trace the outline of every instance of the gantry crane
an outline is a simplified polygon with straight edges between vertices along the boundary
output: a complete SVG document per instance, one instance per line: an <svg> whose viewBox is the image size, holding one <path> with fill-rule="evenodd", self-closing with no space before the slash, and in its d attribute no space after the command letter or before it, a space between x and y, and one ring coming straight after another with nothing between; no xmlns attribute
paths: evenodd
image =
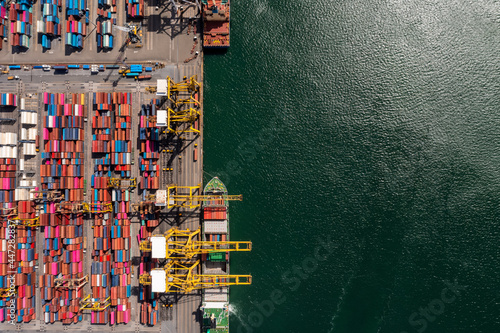
<svg viewBox="0 0 500 333"><path fill-rule="evenodd" d="M0 208L0 217L8 219L14 216L16 216L18 215L18 211L17 207L13 207L11 208Z"/></svg>
<svg viewBox="0 0 500 333"><path fill-rule="evenodd" d="M141 201L140 203L134 204L131 205L133 210L136 212L138 212L142 215L143 214L153 214L159 212L161 209L161 207L156 207L155 202L149 201Z"/></svg>
<svg viewBox="0 0 500 333"><path fill-rule="evenodd" d="M40 225L39 222L39 217L31 218L24 218L16 217L8 220L12 221L12 225L19 227L23 226L26 227L37 227Z"/></svg>
<svg viewBox="0 0 500 333"><path fill-rule="evenodd" d="M182 133L200 133L200 131L192 126L195 124L195 123L199 118L201 114L199 111L193 108L190 108L182 110L174 110L170 108L167 108L166 113L166 125L161 126L167 128L166 132L169 133L181 134ZM146 118L150 122L156 123L158 117L153 115ZM184 124L188 124L188 126L181 126Z"/></svg>
<svg viewBox="0 0 500 333"><path fill-rule="evenodd" d="M219 202L220 206L224 206L226 201L242 201L243 199L242 195L213 194L209 195L199 195L194 193L202 193L201 184L197 186L183 186L171 185L167 186L167 198L166 202L167 208L180 207L184 207L192 209L200 207L204 201L208 201ZM216 204L211 206L218 206Z"/></svg>
<svg viewBox="0 0 500 333"><path fill-rule="evenodd" d="M252 242L248 241L209 241L197 240L195 239L201 237L201 229L193 230L180 230L175 227L166 232L165 234L158 237L165 237L166 247L166 259L185 260L191 259L196 255L222 252L251 251L252 247ZM140 249L144 252L152 251L152 245L150 240L145 240L140 243Z"/></svg>
<svg viewBox="0 0 500 333"><path fill-rule="evenodd" d="M85 285L89 280L89 278L87 274L86 276L85 276L81 278L69 278L68 276L64 276L60 278L58 278L54 280L55 286L55 288L79 289Z"/></svg>
<svg viewBox="0 0 500 333"><path fill-rule="evenodd" d="M73 202L62 202L56 204L56 213L68 214L73 213L77 214L80 213L101 213L112 212L113 208L111 203L95 203L79 202L81 203Z"/></svg>
<svg viewBox="0 0 500 333"><path fill-rule="evenodd" d="M43 190L41 191L30 191L31 194L34 194L33 200L38 201L38 200L45 201L59 201L64 200L64 195L61 191L57 190ZM46 197L44 198L45 193Z"/></svg>
<svg viewBox="0 0 500 333"><path fill-rule="evenodd" d="M87 310L94 311L102 311L109 307L111 305L110 298L111 297L109 297L104 301L92 299L90 294L80 301L80 307L79 311Z"/></svg>
<svg viewBox="0 0 500 333"><path fill-rule="evenodd" d="M164 269L155 269L152 271L164 271L166 284L165 289L165 293L189 293L194 290L223 287L233 285L250 285L252 281L252 275L236 275L220 274L216 275L198 274L200 261L192 262L185 262L173 260L168 262ZM142 274L139 278L139 282L144 285L148 285L152 283L152 274Z"/></svg>
<svg viewBox="0 0 500 333"><path fill-rule="evenodd" d="M167 98L176 106L184 104L185 105L189 105L200 106L200 102L195 98L196 93L200 92L200 85L197 81L197 75L193 75L188 80L187 77L184 77L183 81L177 83L172 80L168 75L167 78Z"/></svg>
<svg viewBox="0 0 500 333"><path fill-rule="evenodd" d="M11 297L15 295L15 290L12 288L0 288L0 299L3 298L7 298Z"/></svg>
<svg viewBox="0 0 500 333"><path fill-rule="evenodd" d="M110 178L109 177L107 186L111 188L122 189L131 189L137 187L137 182L136 178L125 179L119 178Z"/></svg>

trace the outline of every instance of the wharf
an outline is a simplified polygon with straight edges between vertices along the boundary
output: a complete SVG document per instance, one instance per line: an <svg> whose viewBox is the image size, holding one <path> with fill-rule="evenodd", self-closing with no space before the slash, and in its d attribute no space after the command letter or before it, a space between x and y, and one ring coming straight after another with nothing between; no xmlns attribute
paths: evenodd
<svg viewBox="0 0 500 333"><path fill-rule="evenodd" d="M203 82L203 54L188 63L184 63L184 59L188 58L193 45L193 33L186 35L186 26L171 24L172 20L163 21L161 15L147 22L144 47L138 50L126 49L120 53L117 46L114 52L98 54L89 47L78 54L64 54L64 44L50 52L43 52L34 45L24 54L12 54L5 43L0 55L0 65L17 64L84 63L115 64L126 58L129 63L150 63L160 62L166 65L153 71L151 80L135 81L118 74L118 69L107 70L92 76L88 70L69 70L67 74L61 75L36 69L12 71L10 75L19 75L19 80L7 80L7 75L0 75L1 93L15 93L19 99L26 98L26 108L38 111L37 131L40 138L40 152L30 159L26 158L25 169L34 171L27 176L41 185L40 165L43 146L43 93L84 93L88 120L84 126L85 145L84 178L87 182L87 193L83 201L91 202L90 180L93 173L92 143L92 96L94 92L123 92L132 94L131 140L135 151L135 162L131 167L131 177L140 179L138 156L140 150L138 114L142 106L158 96L147 92L145 88L156 84L156 79L164 79L169 76L178 83L184 77L198 76L198 82ZM90 323L90 313L84 313L82 321L74 324L64 325L60 322L45 324L38 281L43 272L43 252L44 236L39 227L36 233L36 250L38 257L35 302L36 319L28 323L10 324L6 321L0 323L0 331L5 332L13 331L20 332L26 331L55 332L63 331L100 332L110 331L135 332L200 332L201 316L199 309L201 302L201 292L160 298L166 303L173 303L172 307L160 307L158 321L154 327L140 324L140 304L138 300L139 272L138 265L140 253L136 236L139 232L140 222L136 213L131 219L131 259L133 271L130 321L126 324L98 325ZM198 123L201 134L188 133L182 135L182 140L177 137L168 143L173 151L159 160L161 171L166 161L172 170L161 176L160 188L164 188L169 183L194 186L203 182L203 109ZM162 234L174 225L184 229L197 229L200 224L200 210L190 211L174 208L168 212L165 207L160 215L160 223L153 233ZM87 214L83 226L83 236L87 238L87 249L82 260L84 264L83 275L91 276L93 238L92 219ZM0 132L12 132L20 135L21 127L19 119L19 102L15 111L0 107L0 118L11 118L15 121L0 121ZM141 202L137 187L130 196L130 203ZM153 13L157 0L148 2L146 13ZM84 296L91 293L90 282L84 286ZM164 10L166 16L172 15L172 9L167 5ZM195 143L198 150L197 162L193 160ZM165 29L165 34L157 34L154 29ZM161 20L167 27L154 27ZM39 5L32 15L39 17ZM96 6L98 1L89 1L89 6ZM199 97L203 101L203 88ZM121 1L118 6L124 6L125 2ZM201 44L196 47L201 51Z"/></svg>

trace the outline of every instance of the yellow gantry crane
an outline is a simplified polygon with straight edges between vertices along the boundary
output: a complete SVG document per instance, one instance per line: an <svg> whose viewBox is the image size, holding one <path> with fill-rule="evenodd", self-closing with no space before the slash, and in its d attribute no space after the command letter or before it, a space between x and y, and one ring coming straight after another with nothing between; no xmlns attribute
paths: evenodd
<svg viewBox="0 0 500 333"><path fill-rule="evenodd" d="M69 278L68 276L64 276L60 278L58 278L54 280L55 286L55 288L79 289L85 285L89 280L89 278L87 274L86 276L85 276L81 278Z"/></svg>
<svg viewBox="0 0 500 333"><path fill-rule="evenodd" d="M196 120L198 120L201 114L198 110L190 107L186 109L180 110L175 110L168 108L165 110L167 115L166 118L166 132L169 133L181 134L184 133L200 133L200 131L194 127ZM157 122L157 116L150 116L146 119L150 122Z"/></svg>
<svg viewBox="0 0 500 333"><path fill-rule="evenodd" d="M129 189L134 188L137 186L137 182L136 178L125 179L119 178L110 178L109 177L107 186L111 188L122 189Z"/></svg>
<svg viewBox="0 0 500 333"><path fill-rule="evenodd" d="M91 203L83 202L79 203L75 202L62 202L57 204L56 205L56 212L64 214L77 213L101 213L112 212L112 203Z"/></svg>
<svg viewBox="0 0 500 333"><path fill-rule="evenodd" d="M214 275L198 274L200 263L200 261L192 262L185 262L173 260L167 263L164 269L154 269L151 274L144 274L139 277L139 282L144 285L148 285L152 283L152 274L163 271L165 275L165 293L189 293L194 290L203 289L224 287L234 285L250 285L252 281L252 275L234 275L222 274Z"/></svg>
<svg viewBox="0 0 500 333"><path fill-rule="evenodd" d="M196 121L200 116L200 112L194 108L190 108L182 110L175 111L169 108L167 110L167 127L168 133L174 133L178 134L185 133L201 133L198 129L194 128L193 126ZM188 124L188 126L182 126L182 124Z"/></svg>
<svg viewBox="0 0 500 333"><path fill-rule="evenodd" d="M11 288L0 288L0 298L6 298L11 297L15 295L15 290Z"/></svg>
<svg viewBox="0 0 500 333"><path fill-rule="evenodd" d="M102 311L109 307L111 305L110 298L109 296L105 301L98 300L94 300L96 299L91 298L91 295L88 295L88 296L81 300L80 303L80 311L86 310L95 311Z"/></svg>
<svg viewBox="0 0 500 333"><path fill-rule="evenodd" d="M31 218L24 218L17 217L8 220L12 221L12 225L16 226L17 227L23 226L28 227L37 227L40 225L39 222L39 217Z"/></svg>
<svg viewBox="0 0 500 333"><path fill-rule="evenodd" d="M252 250L252 242L248 241L209 241L197 240L195 239L201 237L201 229L193 230L180 230L177 228L172 228L163 235L158 237L164 237L166 244L166 259L185 260L192 259L195 255L223 252L246 252ZM145 240L140 243L140 249L144 252L152 251L152 245L150 240Z"/></svg>
<svg viewBox="0 0 500 333"><path fill-rule="evenodd" d="M204 201L210 201L214 204L210 206L218 206L216 205L224 206L226 201L242 201L243 199L242 195L226 195L224 194L200 195L196 193L202 193L201 184L197 186L183 186L171 185L167 186L167 193L166 204L167 208L180 207L190 208L191 209L200 207Z"/></svg>
<svg viewBox="0 0 500 333"><path fill-rule="evenodd" d="M199 92L201 87L197 80L197 75L193 75L188 80L187 77L184 77L183 81L177 83L172 80L168 75L167 78L167 96L169 100L177 106L180 105L188 105L199 106L200 102L195 98L195 94Z"/></svg>

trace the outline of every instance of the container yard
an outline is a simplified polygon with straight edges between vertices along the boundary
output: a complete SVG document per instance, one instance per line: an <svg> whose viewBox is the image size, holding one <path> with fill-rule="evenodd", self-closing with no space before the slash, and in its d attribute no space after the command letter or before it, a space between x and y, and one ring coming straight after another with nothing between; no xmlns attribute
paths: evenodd
<svg viewBox="0 0 500 333"><path fill-rule="evenodd" d="M173 1L167 4L134 0L46 0L36 3L23 0L9 3L0 1L0 32L3 36L0 55L0 330L5 331L112 331L229 332L229 286L251 284L251 275L231 275L229 268L230 252L251 251L251 243L229 240L228 203L242 200L241 195L231 195L217 177L206 184L203 175L203 62L201 44L202 8Z"/></svg>

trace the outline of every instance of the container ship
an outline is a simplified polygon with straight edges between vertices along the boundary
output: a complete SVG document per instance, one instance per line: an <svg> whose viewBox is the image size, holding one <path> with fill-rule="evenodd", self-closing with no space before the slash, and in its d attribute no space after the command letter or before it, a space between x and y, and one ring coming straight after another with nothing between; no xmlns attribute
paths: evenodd
<svg viewBox="0 0 500 333"><path fill-rule="evenodd" d="M222 287L203 290L202 299L203 323L203 332L218 333L225 333L229 332L229 286ZM204 241L229 241L229 230L228 201L223 199L203 201L203 224L202 228ZM202 255L202 274L230 274L229 269L229 252L216 252ZM204 189L204 195L221 195L226 196L228 192L224 184L220 181L217 176L207 183Z"/></svg>
<svg viewBox="0 0 500 333"><path fill-rule="evenodd" d="M230 45L230 0L202 0L203 8L203 47L206 49L227 49Z"/></svg>

